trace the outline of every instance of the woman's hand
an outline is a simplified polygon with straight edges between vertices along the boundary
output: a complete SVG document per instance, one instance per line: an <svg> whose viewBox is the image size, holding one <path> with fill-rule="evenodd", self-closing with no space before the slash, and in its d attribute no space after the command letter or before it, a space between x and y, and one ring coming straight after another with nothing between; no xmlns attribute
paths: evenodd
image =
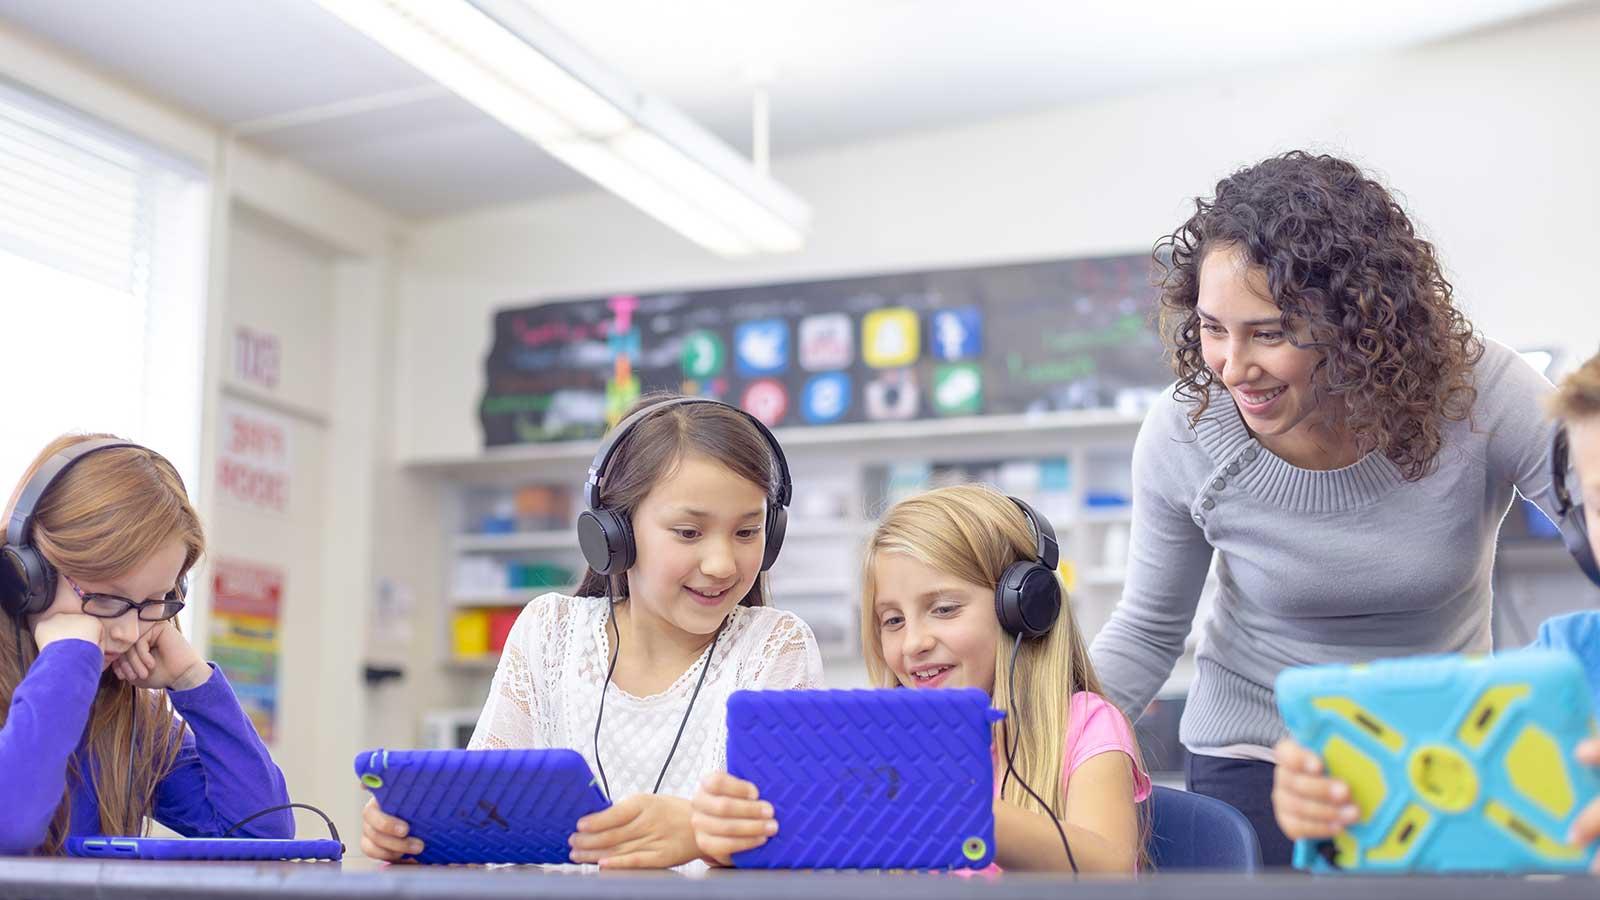
<svg viewBox="0 0 1600 900"><path fill-rule="evenodd" d="M1333 837L1358 820L1361 811L1354 803L1348 784L1323 774L1322 761L1315 753L1289 739L1283 739L1274 748L1276 764L1271 798L1275 817L1279 826L1290 839L1325 839Z"/></svg>
<svg viewBox="0 0 1600 900"><path fill-rule="evenodd" d="M389 862L397 862L408 856L413 857L423 852L424 845L421 840L409 836L409 825L404 821L382 812L375 797L370 797L362 812L362 833L360 847L363 855L369 858Z"/></svg>
<svg viewBox="0 0 1600 900"><path fill-rule="evenodd" d="M118 678L139 688L185 690L196 688L210 679L211 669L171 622L161 622L138 638L134 643L111 667Z"/></svg>
<svg viewBox="0 0 1600 900"><path fill-rule="evenodd" d="M604 810L581 818L577 823L578 831L569 838L572 862L597 863L606 868L668 868L699 858L699 851L690 822L691 812L690 801L681 798L652 795L632 795Z"/></svg>
<svg viewBox="0 0 1600 900"><path fill-rule="evenodd" d="M778 829L772 804L760 800L756 785L726 773L716 773L705 779L691 801L692 810L691 823L700 853L709 861L722 866L730 866L732 854L762 846Z"/></svg>

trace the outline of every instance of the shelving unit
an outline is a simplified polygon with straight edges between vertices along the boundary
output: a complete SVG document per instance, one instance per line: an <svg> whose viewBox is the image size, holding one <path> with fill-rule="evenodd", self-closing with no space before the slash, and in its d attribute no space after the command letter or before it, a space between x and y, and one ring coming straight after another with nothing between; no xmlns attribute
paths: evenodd
<svg viewBox="0 0 1600 900"><path fill-rule="evenodd" d="M1089 505L1088 495L1127 475L1127 462L1140 421L1139 416L1095 411L1035 416L777 430L793 471L797 491L784 551L771 574L775 603L808 619L824 648L824 661L832 686L855 686L866 683L858 648L860 548L880 511L869 496L868 471L916 460L935 465L977 460L989 462L1064 458L1071 473L1065 511L1048 511L1075 574L1071 601L1087 640L1104 624L1122 593L1129 507ZM409 467L414 474L439 483L445 532L441 547L450 574L456 561L468 557L554 561L581 573L582 559L571 529L549 528L510 534L475 534L467 527L466 502L473 491L531 483L580 486L596 444L582 443L493 449L476 458L423 460ZM1515 509L1506 526L1496 563L1496 635L1500 645L1515 646L1544 616L1597 603L1593 590L1583 582L1558 542L1515 535ZM460 608L513 611L552 587L466 592L454 590L448 574L437 595L437 627L448 639L451 614ZM494 653L457 658L444 652L434 665L451 682L463 709L482 701L497 660ZM1160 692L1163 697L1182 697L1193 675L1193 650L1216 584L1208 579L1187 651Z"/></svg>
<svg viewBox="0 0 1600 900"><path fill-rule="evenodd" d="M454 554L471 553L498 553L527 550L566 550L574 544L574 533L569 529L555 531L540 531L499 534L458 534L452 540L452 549Z"/></svg>
<svg viewBox="0 0 1600 900"><path fill-rule="evenodd" d="M515 592L472 594L448 594L449 603L452 607L463 608L490 608L509 607L522 608L534 595L529 590Z"/></svg>
<svg viewBox="0 0 1600 900"><path fill-rule="evenodd" d="M1085 497L1107 486L1087 483L1107 472L1123 479L1141 415L1101 410L775 430L788 456L797 490L784 550L770 577L775 603L808 619L824 651L824 662L839 687L862 684L858 642L860 550L879 513L870 494L882 494L884 485L868 485L871 475L888 466L919 460L935 467L966 462L996 463L1061 459L1070 473L1068 490L1052 499L1070 510L1047 510L1077 575L1072 598L1085 631L1099 627L1120 594L1122 575L1118 561L1104 559L1109 530L1126 528L1131 518L1128 507L1086 506ZM445 486L448 574L462 559L555 563L581 574L582 558L570 528L491 534L473 533L468 501L486 491L527 484L580 486L598 442L580 442L489 449L478 457L420 460L408 468ZM538 594L566 587L460 590L449 574L442 590L438 626L448 638L452 613L463 609L516 610ZM495 654L458 658L447 654L440 667L450 676L487 687Z"/></svg>
<svg viewBox="0 0 1600 900"><path fill-rule="evenodd" d="M773 432L793 460L807 455L802 448L816 446L830 452L852 451L879 452L922 446L924 454L930 441L948 442L955 449L1016 439L1028 443L1041 434L1071 434L1074 439L1125 438L1131 443L1143 413L1108 410L1071 410L1026 414L808 427L779 427ZM464 483L490 483L528 479L531 472L579 472L578 484L599 445L599 441L572 441L555 443L492 447L472 456L423 457L407 463L408 470Z"/></svg>

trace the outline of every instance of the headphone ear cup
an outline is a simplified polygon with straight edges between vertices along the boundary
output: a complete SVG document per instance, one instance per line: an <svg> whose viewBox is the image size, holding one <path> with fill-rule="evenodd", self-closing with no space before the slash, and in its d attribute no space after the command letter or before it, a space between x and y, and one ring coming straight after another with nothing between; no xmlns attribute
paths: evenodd
<svg viewBox="0 0 1600 900"><path fill-rule="evenodd" d="M1597 564L1584 515L1584 508L1580 505L1571 508L1567 513L1566 518L1572 533L1563 530L1562 535L1568 551L1588 579L1596 585L1600 587L1600 564Z"/></svg>
<svg viewBox="0 0 1600 900"><path fill-rule="evenodd" d="M601 575L619 575L631 568L636 556L631 526L627 518L603 507L598 509L586 510L580 514L577 524L580 548L590 569Z"/></svg>
<svg viewBox="0 0 1600 900"><path fill-rule="evenodd" d="M20 617L42 613L53 602L56 578L56 571L33 547L8 545L0 551L0 579L4 582L0 589L0 598L9 614Z"/></svg>
<svg viewBox="0 0 1600 900"><path fill-rule="evenodd" d="M26 604L25 596L27 585L26 574L12 547L6 544L0 551L0 607L9 615L20 616Z"/></svg>
<svg viewBox="0 0 1600 900"><path fill-rule="evenodd" d="M1060 585L1052 571L1034 561L1018 561L1007 567L996 589L996 613L1002 627L1008 634L1037 639L1049 632L1060 613L1061 603Z"/></svg>
<svg viewBox="0 0 1600 900"><path fill-rule="evenodd" d="M787 509L780 505L774 504L769 507L766 525L764 554L761 571L765 572L774 564L781 550L785 538L787 522Z"/></svg>

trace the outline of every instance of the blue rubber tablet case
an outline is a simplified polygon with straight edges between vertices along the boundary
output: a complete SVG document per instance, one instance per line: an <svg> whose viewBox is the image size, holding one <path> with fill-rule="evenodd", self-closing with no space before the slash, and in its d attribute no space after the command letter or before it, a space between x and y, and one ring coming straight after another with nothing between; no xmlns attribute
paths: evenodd
<svg viewBox="0 0 1600 900"><path fill-rule="evenodd" d="M728 700L728 772L756 784L762 798L773 805L780 831L764 845L733 856L735 866L753 868L944 869L983 868L991 862L994 850L992 724L1003 714L990 709L987 694L975 689L737 691Z"/></svg>
<svg viewBox="0 0 1600 900"><path fill-rule="evenodd" d="M340 860L343 854L342 845L337 841L326 839L304 840L240 838L196 838L184 839L108 836L81 836L67 839L66 850L68 855L78 857L157 860Z"/></svg>
<svg viewBox="0 0 1600 900"><path fill-rule="evenodd" d="M371 751L356 756L355 772L385 812L408 822L411 834L424 842L424 851L414 859L423 863L570 863L568 841L581 817L609 807L582 756L570 749L536 750L495 750Z"/></svg>
<svg viewBox="0 0 1600 900"><path fill-rule="evenodd" d="M1597 849L1566 844L1567 829L1588 802L1600 795L1600 773L1575 761L1575 745L1595 731L1586 682L1577 660L1562 651L1522 650L1491 657L1425 657L1355 666L1320 666L1287 670L1277 679L1277 705L1294 739L1320 753L1328 771L1348 784L1361 818L1333 841L1297 841L1293 864L1303 869L1375 872L1441 871L1550 872L1585 870Z"/></svg>

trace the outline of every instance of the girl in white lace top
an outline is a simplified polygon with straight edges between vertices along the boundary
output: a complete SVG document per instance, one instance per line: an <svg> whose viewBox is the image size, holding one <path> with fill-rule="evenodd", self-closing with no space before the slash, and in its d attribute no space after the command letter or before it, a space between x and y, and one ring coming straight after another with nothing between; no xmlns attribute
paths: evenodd
<svg viewBox="0 0 1600 900"><path fill-rule="evenodd" d="M603 473L600 503L632 527L633 560L612 577L589 571L575 596L548 593L527 604L510 634L470 747L480 749L565 747L580 751L606 788L614 805L582 820L571 840L573 861L613 867L671 867L698 860L688 801L702 778L725 767L727 697L735 690L822 687L821 659L810 628L795 615L766 606L767 507L777 498L773 446L745 413L721 404L682 401L655 408L663 398L648 398L635 408L649 412L617 429L622 435ZM363 853L394 861L422 851L403 823L369 804L363 819Z"/></svg>

